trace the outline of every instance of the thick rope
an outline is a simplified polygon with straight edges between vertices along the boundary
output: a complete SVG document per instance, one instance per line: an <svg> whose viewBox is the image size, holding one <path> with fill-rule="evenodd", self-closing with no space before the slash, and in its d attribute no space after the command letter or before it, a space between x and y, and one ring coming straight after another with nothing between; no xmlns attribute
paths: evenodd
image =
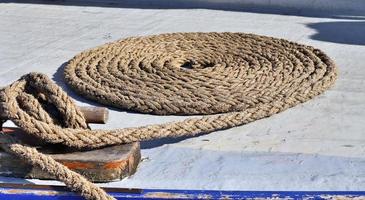
<svg viewBox="0 0 365 200"><path fill-rule="evenodd" d="M270 116L306 101L323 92L333 84L337 75L336 67L330 58L321 51L312 47L298 44L284 40L250 34L234 33L177 33L127 39L108 44L82 53L70 61L65 71L65 79L75 90L84 96L105 104L146 113L165 114L216 114L197 118L191 118L178 122L132 128L109 130L89 130L82 114L64 91L44 75L35 73L26 75L0 92L0 110L6 113L7 117L29 134L50 143L59 143L78 149L102 147L112 145L170 137L192 136L237 126ZM19 156L30 163L38 166L65 183L70 189L81 193L86 199L112 199L107 194L78 174L72 172L62 165L31 148L10 140L3 148Z"/></svg>
<svg viewBox="0 0 365 200"><path fill-rule="evenodd" d="M51 157L43 154L37 151L36 148L28 147L17 142L10 142L13 138L7 135L3 135L2 134L3 138L8 138L8 143L1 145L6 151L14 154L23 160L27 161L30 164L38 167L44 171L54 176L58 180L62 181L69 188L74 191L78 192L87 199L104 200L110 200L115 199L110 196L102 189L98 187L90 182L85 178L79 174L69 169L65 166L56 161Z"/></svg>
<svg viewBox="0 0 365 200"><path fill-rule="evenodd" d="M173 33L146 37L128 38L83 52L71 60L65 70L65 81L79 93L88 98L104 104L145 113L190 115L195 114L212 114L232 112L240 112L251 108L270 107L274 109L271 114L277 113L274 110L290 107L307 100L327 89L334 81L336 74L334 63L321 51L309 46L302 45L284 40L250 34L236 33Z"/></svg>

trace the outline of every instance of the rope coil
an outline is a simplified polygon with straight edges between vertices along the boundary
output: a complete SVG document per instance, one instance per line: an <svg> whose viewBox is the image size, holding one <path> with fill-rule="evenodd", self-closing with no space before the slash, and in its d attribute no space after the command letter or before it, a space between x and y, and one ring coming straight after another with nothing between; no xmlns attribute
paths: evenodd
<svg viewBox="0 0 365 200"><path fill-rule="evenodd" d="M337 76L336 68L332 60L321 51L312 47L298 44L284 40L250 34L236 33L178 33L144 37L130 38L107 44L82 53L71 60L65 70L65 80L71 87L84 96L102 103L120 108L135 110L143 113L188 115L205 114L216 114L197 118L191 118L178 122L132 128L109 130L90 130L81 111L77 108L71 98L45 75L37 73L27 74L9 86L0 90L0 111L6 114L6 118L12 121L27 133L49 143L60 143L72 148L87 149L167 137L192 136L242 125L278 113L314 97L332 86ZM6 135L2 134L8 141L1 144L4 149L43 169L65 183L67 187L82 194L86 199L113 199L102 190L88 181L80 175L71 171L51 158L40 153L36 149L22 144Z"/></svg>
<svg viewBox="0 0 365 200"><path fill-rule="evenodd" d="M101 46L84 52L76 56L70 61L65 70L65 81L80 94L88 98L110 106L146 113L150 113L162 115L194 115L238 112L248 109L273 104L279 109L288 105L292 106L316 96L333 83L336 76L335 66L331 59L321 51L312 47L290 42L286 40L250 34L238 33L175 33L152 36L128 38Z"/></svg>

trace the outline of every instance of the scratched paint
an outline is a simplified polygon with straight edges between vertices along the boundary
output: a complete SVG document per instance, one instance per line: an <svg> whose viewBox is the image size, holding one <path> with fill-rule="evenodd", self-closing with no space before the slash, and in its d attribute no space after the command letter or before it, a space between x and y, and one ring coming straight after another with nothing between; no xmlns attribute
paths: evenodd
<svg viewBox="0 0 365 200"><path fill-rule="evenodd" d="M95 168L95 165L91 163L80 162L74 161L71 162L65 161L60 162L69 168L72 169L91 169Z"/></svg>
<svg viewBox="0 0 365 200"><path fill-rule="evenodd" d="M222 200L241 199L264 200L276 199L287 200L297 199L310 200L338 200L351 199L360 200L365 199L365 192L350 192L352 191L344 192L303 192L299 191L283 192L257 191L234 191L192 190L161 190L145 189L138 193L120 192L110 192L109 194L113 196L117 199L162 199L160 200L169 199L216 199ZM83 199L78 195L71 192L55 191L51 190L29 189L0 188L0 198L17 198L18 200L29 199L64 199Z"/></svg>
<svg viewBox="0 0 365 200"><path fill-rule="evenodd" d="M124 161L124 160L122 161L118 161L105 163L103 166L103 169L112 169L121 168L125 168L126 165L128 165L128 161Z"/></svg>
<svg viewBox="0 0 365 200"><path fill-rule="evenodd" d="M144 197L151 198L156 198L173 199L183 199L194 198L194 196L193 195L189 195L180 193L176 193L162 192L149 192L145 194Z"/></svg>
<svg viewBox="0 0 365 200"><path fill-rule="evenodd" d="M38 190L20 189L7 189L5 190L0 190L0 193L5 194L19 195L24 194L22 195L32 194L42 196L48 196L59 195L63 195L63 193L58 191L44 190Z"/></svg>

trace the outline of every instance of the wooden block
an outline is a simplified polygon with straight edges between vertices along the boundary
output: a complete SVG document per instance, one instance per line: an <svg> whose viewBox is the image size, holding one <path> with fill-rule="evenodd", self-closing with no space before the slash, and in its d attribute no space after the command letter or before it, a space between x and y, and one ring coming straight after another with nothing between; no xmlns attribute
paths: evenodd
<svg viewBox="0 0 365 200"><path fill-rule="evenodd" d="M87 151L79 152L81 151L72 151L69 149L65 149L58 145L52 145L36 148L41 152L45 153L66 166L70 169L84 175L89 180L93 182L104 182L115 181L134 174L136 170L141 157L140 150L140 146L139 142L128 144L120 145ZM11 154L1 151L0 152L0 175L5 176L42 179L55 179L37 167L33 167ZM18 128L4 128L3 133L13 134L27 144L37 145L40 144L31 139Z"/></svg>

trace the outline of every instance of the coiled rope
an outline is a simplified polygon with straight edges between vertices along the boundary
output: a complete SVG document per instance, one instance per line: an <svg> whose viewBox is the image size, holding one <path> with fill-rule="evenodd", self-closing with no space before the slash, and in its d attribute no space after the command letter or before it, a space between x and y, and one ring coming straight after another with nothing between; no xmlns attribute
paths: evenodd
<svg viewBox="0 0 365 200"><path fill-rule="evenodd" d="M167 137L192 136L242 125L269 116L306 101L321 93L333 85L337 75L336 68L332 60L321 51L312 47L274 38L240 33L176 33L152 36L128 38L86 51L73 58L65 69L65 81L80 94L104 104L145 113L190 115L203 114L216 114L197 118L191 118L178 122L112 130L89 130L82 114L64 91L44 75L36 73L28 74L0 91L0 111L6 113L7 117L26 132L49 143L60 143L72 148L87 149ZM10 136L3 135L8 141L1 145L4 149L43 169L65 183L67 187L80 193L87 199L114 199L102 190L78 174L71 171L51 158L40 153L34 148L21 144Z"/></svg>

